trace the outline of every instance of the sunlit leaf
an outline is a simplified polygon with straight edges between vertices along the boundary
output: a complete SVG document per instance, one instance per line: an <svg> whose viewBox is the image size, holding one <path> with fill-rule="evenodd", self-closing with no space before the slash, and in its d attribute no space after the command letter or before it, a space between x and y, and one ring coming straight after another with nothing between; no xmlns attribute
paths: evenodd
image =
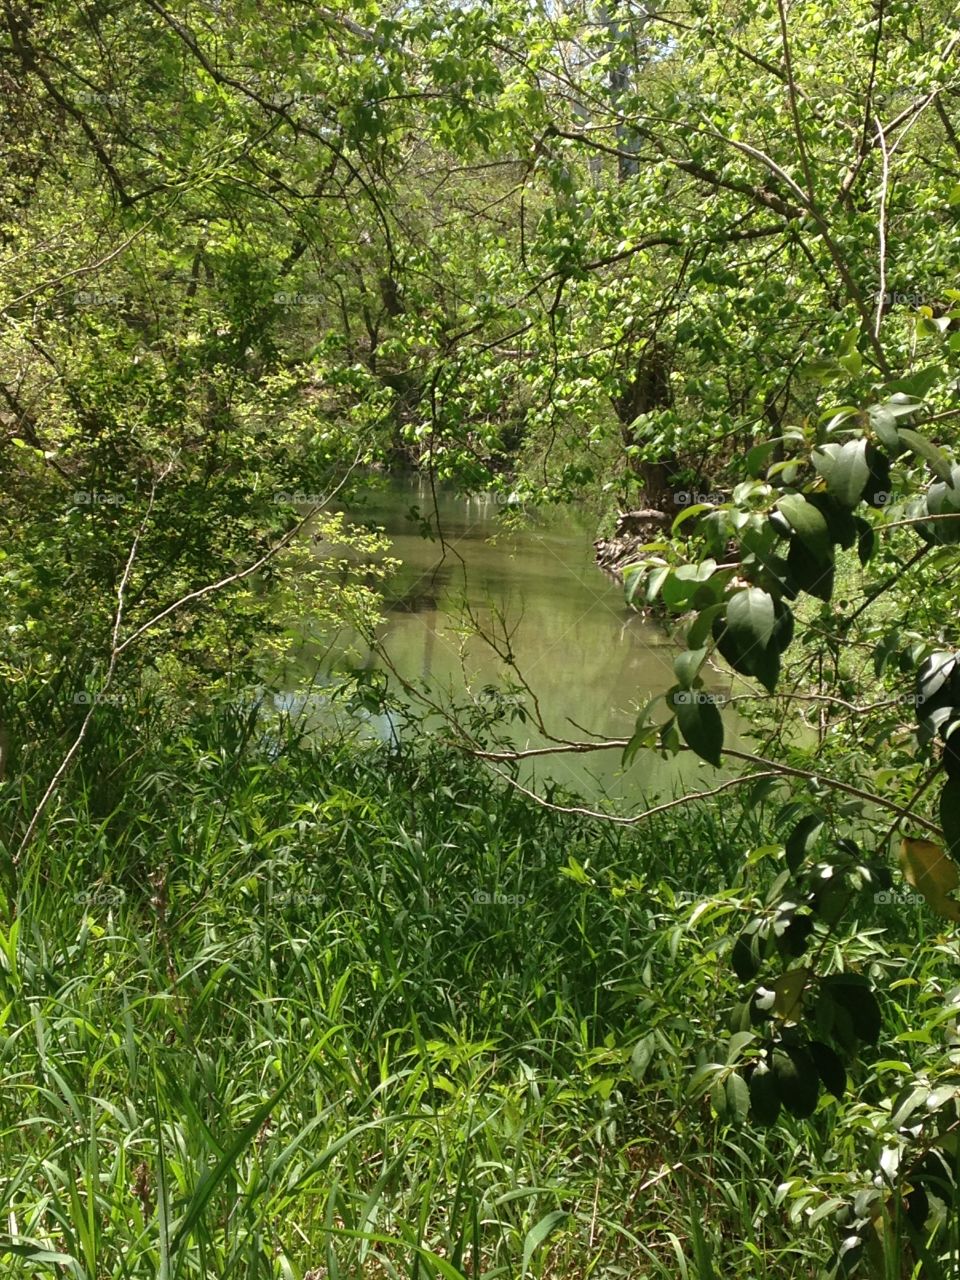
<svg viewBox="0 0 960 1280"><path fill-rule="evenodd" d="M960 883L960 870L940 845L925 840L904 838L900 846L900 861L904 877L908 883L922 894L932 909L945 918L960 922L960 903L951 895Z"/></svg>

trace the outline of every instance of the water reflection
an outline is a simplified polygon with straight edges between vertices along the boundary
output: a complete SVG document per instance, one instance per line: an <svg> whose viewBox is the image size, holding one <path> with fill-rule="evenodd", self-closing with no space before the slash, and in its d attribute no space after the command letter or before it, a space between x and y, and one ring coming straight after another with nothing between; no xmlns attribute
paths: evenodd
<svg viewBox="0 0 960 1280"><path fill-rule="evenodd" d="M630 737L639 707L673 683L673 648L661 628L627 609L620 586L597 570L592 558L591 531L567 512L523 531L505 529L501 508L491 498L462 498L442 490L438 495L439 538L432 541L421 536L422 518L430 516L436 533L432 491L421 479L395 478L368 493L348 514L351 519L384 527L403 566L389 586L380 638L391 665L407 680L425 682L434 698L463 700L466 690L475 694L489 685L512 692L516 679L511 660L528 683L550 732L562 738ZM527 783L562 782L591 799L673 791L678 783L708 783L716 774L685 755L669 763L646 751L624 775L617 750L586 756L549 756L524 765L521 776ZM512 724L511 737L519 749L543 745L544 739L529 722ZM398 733L397 721L370 722L367 729L389 739ZM369 665L381 665L371 654Z"/></svg>

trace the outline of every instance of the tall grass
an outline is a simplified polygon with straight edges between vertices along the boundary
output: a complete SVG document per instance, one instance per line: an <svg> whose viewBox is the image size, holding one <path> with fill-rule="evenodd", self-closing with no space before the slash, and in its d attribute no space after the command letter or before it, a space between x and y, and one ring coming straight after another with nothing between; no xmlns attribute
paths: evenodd
<svg viewBox="0 0 960 1280"><path fill-rule="evenodd" d="M539 808L434 745L400 752L308 740L282 720L265 733L253 714L227 707L175 722L162 710L139 709L133 751L130 707L107 708L8 888L0 932L0 1215L2 1276L69 1276L80 1280L237 1277L283 1280L497 1277L807 1277L821 1273L831 1242L787 1222L777 1185L805 1176L830 1146L829 1126L783 1124L773 1133L719 1123L689 1085L697 1065L711 1058L736 986L717 954L741 918L743 850L763 836L753 817L713 810L633 831L595 827ZM42 778L6 784L3 829L14 833Z"/></svg>

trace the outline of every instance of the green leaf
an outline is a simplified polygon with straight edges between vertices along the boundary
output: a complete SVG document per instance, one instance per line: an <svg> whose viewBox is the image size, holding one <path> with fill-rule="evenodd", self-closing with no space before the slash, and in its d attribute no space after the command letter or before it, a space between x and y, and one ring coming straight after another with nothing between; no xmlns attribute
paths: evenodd
<svg viewBox="0 0 960 1280"><path fill-rule="evenodd" d="M251 1118L226 1147L222 1156L213 1168L208 1170L202 1175L189 1198L185 1212L170 1243L170 1254L174 1257L202 1216L216 1189L236 1164L242 1153L253 1140L267 1118L319 1052L321 1047L330 1036L329 1030L320 1043L302 1061L296 1070L269 1098L256 1108Z"/></svg>
<svg viewBox="0 0 960 1280"><path fill-rule="evenodd" d="M875 434L882 444L894 454L903 450L896 424L896 417L887 406L872 406L869 411L870 424Z"/></svg>
<svg viewBox="0 0 960 1280"><path fill-rule="evenodd" d="M842 1098L846 1089L846 1072L842 1061L835 1051L821 1041L813 1040L809 1042L808 1049L814 1061L824 1088L838 1099Z"/></svg>
<svg viewBox="0 0 960 1280"><path fill-rule="evenodd" d="M804 966L787 971L769 984L768 990L772 991L774 995L772 1011L778 1017L791 1022L798 1022L802 1004L802 995L811 972Z"/></svg>
<svg viewBox="0 0 960 1280"><path fill-rule="evenodd" d="M758 1063L750 1078L749 1088L752 1118L760 1125L772 1125L776 1120L782 1107L774 1076L765 1063Z"/></svg>
<svg viewBox="0 0 960 1280"><path fill-rule="evenodd" d="M939 365L930 365L904 378L886 385L887 390L922 401L944 376L944 368Z"/></svg>
<svg viewBox="0 0 960 1280"><path fill-rule="evenodd" d="M932 521L929 526L932 541L945 545L954 545L960 541L960 468L952 467L950 482L938 481L932 483L928 489L925 502L926 512L932 516L957 517Z"/></svg>
<svg viewBox="0 0 960 1280"><path fill-rule="evenodd" d="M941 826L947 851L953 859L960 861L960 779L952 778L945 783L940 795L939 809Z"/></svg>
<svg viewBox="0 0 960 1280"><path fill-rule="evenodd" d="M782 780L778 778L762 778L748 790L745 803L747 808L751 809L766 799Z"/></svg>
<svg viewBox="0 0 960 1280"><path fill-rule="evenodd" d="M918 456L927 461L940 479L949 483L952 477L952 473L950 461L941 449L921 434L909 428L900 428L898 433L901 440Z"/></svg>
<svg viewBox="0 0 960 1280"><path fill-rule="evenodd" d="M659 733L659 727L652 722L650 714L655 705L664 698L664 694L657 694L647 702L641 710L636 719L634 732L624 751L621 763L624 768L628 767L641 749L652 746L656 740Z"/></svg>
<svg viewBox="0 0 960 1280"><path fill-rule="evenodd" d="M750 1093L747 1083L739 1073L733 1072L727 1077L726 1086L726 1093L728 1113L740 1121L745 1120L749 1112L751 1102Z"/></svg>
<svg viewBox="0 0 960 1280"><path fill-rule="evenodd" d="M679 729L687 746L703 759L717 767L721 766L724 735L722 717L719 710L709 695L696 691L674 690L671 695L670 701L675 711Z"/></svg>
<svg viewBox="0 0 960 1280"><path fill-rule="evenodd" d="M683 689L689 690L696 678L706 656L707 651L705 647L697 649L684 651L675 658L673 666L678 682Z"/></svg>
<svg viewBox="0 0 960 1280"><path fill-rule="evenodd" d="M686 644L692 649L700 649L710 634L714 619L718 618L725 611L726 605L722 602L704 607L691 624L686 634Z"/></svg>
<svg viewBox="0 0 960 1280"><path fill-rule="evenodd" d="M747 452L745 463L748 474L754 478L759 478L775 448L777 441L770 440L754 446Z"/></svg>
<svg viewBox="0 0 960 1280"><path fill-rule="evenodd" d="M671 572L670 566L660 566L652 571L646 581L645 594L646 603L653 603ZM632 595L627 601L632 600Z"/></svg>
<svg viewBox="0 0 960 1280"><path fill-rule="evenodd" d="M785 844L785 857L787 865L793 874L797 871L813 847L825 821L823 814L816 813L804 816L794 827Z"/></svg>
<svg viewBox="0 0 960 1280"><path fill-rule="evenodd" d="M796 534L819 560L828 555L831 545L827 523L821 512L800 494L786 494L778 501L778 509Z"/></svg>
<svg viewBox="0 0 960 1280"><path fill-rule="evenodd" d="M807 500L820 511L826 522L831 542L845 549L851 548L856 540L856 525L850 510L828 492L819 492L807 495Z"/></svg>
<svg viewBox="0 0 960 1280"><path fill-rule="evenodd" d="M813 456L814 464L824 477L830 494L840 503L849 509L856 507L860 500L870 475L870 469L867 457L867 441L863 439L849 440L843 445Z"/></svg>
<svg viewBox="0 0 960 1280"><path fill-rule="evenodd" d="M757 932L744 930L736 939L731 952L731 965L738 979L743 982L749 981L755 977L759 971L761 962L759 951L760 940Z"/></svg>
<svg viewBox="0 0 960 1280"><path fill-rule="evenodd" d="M765 591L754 586L734 593L728 602L726 618L728 631L742 653L752 647L766 648L772 637L775 621L774 599Z"/></svg>
<svg viewBox="0 0 960 1280"><path fill-rule="evenodd" d="M555 1210L548 1213L543 1217L527 1232L524 1242L522 1263L521 1280L526 1276L533 1254L546 1240L560 1222L569 1217L568 1211L562 1210Z"/></svg>
<svg viewBox="0 0 960 1280"><path fill-rule="evenodd" d="M881 1011L869 979L859 974L848 972L828 976L821 979L821 989L828 991L834 1002L844 1010L849 1017L852 1031L862 1041L874 1044L879 1037L882 1024ZM838 1039L836 1024L833 1029L834 1038Z"/></svg>
<svg viewBox="0 0 960 1280"><path fill-rule="evenodd" d="M695 579L688 575L683 575L682 570L688 566L682 566L678 569L671 570L665 579L660 592L662 601L667 607L680 612L685 611L699 585Z"/></svg>
<svg viewBox="0 0 960 1280"><path fill-rule="evenodd" d="M804 1118L812 1114L815 1109L819 1090L819 1076L813 1058L806 1050L799 1047L792 1047L775 1051L773 1059L773 1073L779 1098L782 1105L796 1117Z"/></svg>
<svg viewBox="0 0 960 1280"><path fill-rule="evenodd" d="M676 536L678 531L686 521L693 519L705 512L713 510L712 504L696 503L685 508L676 516L671 527L671 536Z"/></svg>
<svg viewBox="0 0 960 1280"><path fill-rule="evenodd" d="M801 366L801 374L809 377L819 382L826 382L836 379L840 371L840 367L835 360L828 359L810 361Z"/></svg>
<svg viewBox="0 0 960 1280"><path fill-rule="evenodd" d="M623 753L621 760L622 767L627 769L641 750L653 746L659 733L659 729L657 725L642 724L638 718L637 725Z"/></svg>
<svg viewBox="0 0 960 1280"><path fill-rule="evenodd" d="M859 327L853 327L844 334L838 349L838 357L848 356L852 353L856 351L860 333Z"/></svg>
<svg viewBox="0 0 960 1280"><path fill-rule="evenodd" d="M864 567L873 556L876 543L875 531L872 525L861 517L855 517L857 532L857 553L860 564Z"/></svg>
<svg viewBox="0 0 960 1280"><path fill-rule="evenodd" d="M38 1243L25 1240L21 1238L15 1240L6 1238L0 1240L0 1255L10 1254L36 1264L54 1265L75 1268L79 1266L78 1260L72 1256L46 1247ZM72 1274L78 1274L75 1270Z"/></svg>
<svg viewBox="0 0 960 1280"><path fill-rule="evenodd" d="M896 420L911 417L919 413L923 407L922 400L902 393L898 393L891 396L889 400L873 408L882 411Z"/></svg>
<svg viewBox="0 0 960 1280"><path fill-rule="evenodd" d="M661 749L672 757L676 756L681 748L680 734L678 729L676 716L672 716L661 728L659 738Z"/></svg>
<svg viewBox="0 0 960 1280"><path fill-rule="evenodd" d="M774 642L768 648L755 650L752 656L752 673L769 693L774 693L780 674L780 651Z"/></svg>
<svg viewBox="0 0 960 1280"><path fill-rule="evenodd" d="M831 548L822 556L814 554L809 545L795 537L791 542L787 558L787 568L789 579L795 590L802 591L828 602L832 595L834 583L834 562Z"/></svg>
<svg viewBox="0 0 960 1280"><path fill-rule="evenodd" d="M766 646L761 646L753 641L749 632L745 632L743 638L739 638L721 617L715 617L712 630L720 653L733 668L741 674L757 677L768 691L772 692L776 685L780 669L780 653L786 646L792 633L792 613L776 601L773 625L770 638Z"/></svg>

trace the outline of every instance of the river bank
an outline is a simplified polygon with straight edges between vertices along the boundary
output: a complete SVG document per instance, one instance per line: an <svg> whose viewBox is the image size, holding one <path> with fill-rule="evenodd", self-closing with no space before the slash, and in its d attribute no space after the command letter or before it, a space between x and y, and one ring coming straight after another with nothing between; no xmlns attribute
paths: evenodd
<svg viewBox="0 0 960 1280"><path fill-rule="evenodd" d="M613 534L609 538L594 540L596 562L601 569L622 581L624 569L640 557L643 546L664 536L669 530L672 520L671 516L660 510L650 508L619 513Z"/></svg>

